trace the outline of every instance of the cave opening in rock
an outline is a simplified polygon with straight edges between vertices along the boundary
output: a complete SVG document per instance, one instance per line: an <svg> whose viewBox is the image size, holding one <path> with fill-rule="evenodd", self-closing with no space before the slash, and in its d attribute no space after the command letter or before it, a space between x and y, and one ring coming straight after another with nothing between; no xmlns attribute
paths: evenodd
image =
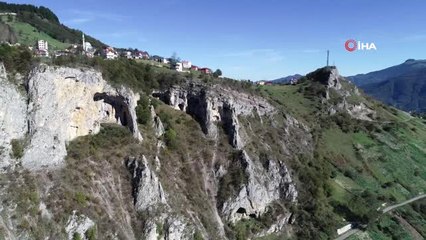
<svg viewBox="0 0 426 240"><path fill-rule="evenodd" d="M224 104L222 108L218 109L220 110L220 115L222 123L222 127L228 138L228 140L229 144L233 145L233 141L235 133L235 128L233 125L233 118L232 120L233 114L233 109L228 104Z"/></svg>
<svg viewBox="0 0 426 240"><path fill-rule="evenodd" d="M236 213L242 214L246 214L247 212L245 208L240 207L237 211Z"/></svg>
<svg viewBox="0 0 426 240"><path fill-rule="evenodd" d="M200 125L204 134L208 134L208 131L206 123L207 123L207 107L205 99L206 97L204 92L203 92L199 95L188 95L187 98L187 105L186 112L194 118Z"/></svg>
<svg viewBox="0 0 426 240"><path fill-rule="evenodd" d="M117 123L127 127L128 127L132 132L134 127L133 125L132 118L129 112L129 107L126 100L123 96L113 96L109 95L106 93L96 93L94 96L94 101L99 101L103 100L107 104L111 105L114 110L115 114L114 118L116 119ZM107 116L111 115L109 111L106 112Z"/></svg>
<svg viewBox="0 0 426 240"><path fill-rule="evenodd" d="M127 110L125 109L124 109L122 114L119 117L122 125L124 126L128 126L128 118L129 114ZM117 119L117 116L116 117Z"/></svg>
<svg viewBox="0 0 426 240"><path fill-rule="evenodd" d="M167 94L160 92L156 92L152 93L152 95L154 98L157 98L165 103L165 104L170 105L170 97L168 97L168 94L170 94L170 92L165 93Z"/></svg>
<svg viewBox="0 0 426 240"><path fill-rule="evenodd" d="M182 112L184 109L184 105L185 104L181 103L179 104L178 105L179 108Z"/></svg>

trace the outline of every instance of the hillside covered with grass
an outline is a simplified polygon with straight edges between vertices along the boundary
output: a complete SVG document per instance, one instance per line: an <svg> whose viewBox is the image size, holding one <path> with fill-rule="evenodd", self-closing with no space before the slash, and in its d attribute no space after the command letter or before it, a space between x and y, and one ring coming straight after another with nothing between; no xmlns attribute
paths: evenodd
<svg viewBox="0 0 426 240"><path fill-rule="evenodd" d="M422 194L426 191L426 125L424 119L418 118L378 102L364 95L356 97L356 101L364 103L376 112L376 116L370 121L362 121L353 118L346 113L339 113L330 116L327 103L341 101L332 97L326 104L320 96L325 89L320 87L310 76L296 85L272 86L262 86L259 90L260 94L269 99L279 108L298 116L313 129L314 137L316 141L314 159L292 164L304 187L313 190L302 197L302 211L307 211L300 217L305 217L301 222L316 222L315 226L310 226L320 231L327 229L327 224L337 223L343 226L348 222L356 222L367 226L367 233L374 239L384 239L391 238L396 236L391 227L387 231L380 227L384 221L390 221L390 215L381 216L380 209ZM346 87L352 88L348 82Z"/></svg>
<svg viewBox="0 0 426 240"><path fill-rule="evenodd" d="M0 2L0 13L16 13L16 16L2 16L1 21L9 25L13 29L14 33L18 38L19 43L31 46L35 45L37 40L43 39L48 41L50 45L54 47L54 49L64 49L71 44L77 44L81 42L82 31L72 29L60 23L59 18L48 8L41 6L39 7L31 5L19 4L11 4L3 2ZM101 48L107 46L100 41L88 35L87 34L86 40L90 42L94 48Z"/></svg>

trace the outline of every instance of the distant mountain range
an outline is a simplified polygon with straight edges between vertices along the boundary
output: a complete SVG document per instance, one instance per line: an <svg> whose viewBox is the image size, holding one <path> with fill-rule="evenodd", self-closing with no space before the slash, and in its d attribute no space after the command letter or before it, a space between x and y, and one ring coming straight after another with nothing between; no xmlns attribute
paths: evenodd
<svg viewBox="0 0 426 240"><path fill-rule="evenodd" d="M276 84L281 84L290 83L291 80L297 80L301 78L303 76L299 74L294 74L296 75L292 75L280 78L273 80L270 81Z"/></svg>
<svg viewBox="0 0 426 240"><path fill-rule="evenodd" d="M381 70L365 74L361 74L349 77L348 78L365 91L366 93L383 102L389 104L406 111L426 112L426 60L418 60L410 59L399 65L394 66Z"/></svg>

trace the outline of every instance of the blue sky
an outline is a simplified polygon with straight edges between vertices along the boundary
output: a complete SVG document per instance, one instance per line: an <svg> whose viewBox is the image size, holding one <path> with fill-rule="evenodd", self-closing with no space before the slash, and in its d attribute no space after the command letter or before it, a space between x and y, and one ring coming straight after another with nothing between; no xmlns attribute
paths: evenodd
<svg viewBox="0 0 426 240"><path fill-rule="evenodd" d="M175 52L182 59L191 60L194 64L215 69L220 68L225 76L249 80L272 79L296 73L305 74L326 64L326 49L330 50L330 62L338 67L341 74L346 76L380 69L401 63L409 58L426 59L426 1L422 0L357 0L297 0L292 1L276 0L153 0L148 1L124 0L119 1L107 0L74 0L70 1L46 0L28 1L7 1L15 3L26 3L46 6L53 10L64 24L81 30L115 47L131 47L146 50L151 53L168 57ZM348 38L366 42L374 42L378 51L365 51L347 52L343 45Z"/></svg>

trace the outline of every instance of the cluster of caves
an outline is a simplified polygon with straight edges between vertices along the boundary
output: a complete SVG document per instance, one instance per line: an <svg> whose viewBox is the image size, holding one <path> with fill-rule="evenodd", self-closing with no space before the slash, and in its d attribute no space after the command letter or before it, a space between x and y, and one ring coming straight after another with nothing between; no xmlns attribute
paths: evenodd
<svg viewBox="0 0 426 240"><path fill-rule="evenodd" d="M178 100L178 106L181 111L184 111L197 121L199 123L204 134L208 134L208 128L211 123L208 118L208 95L205 90L201 90L196 92L190 92L186 94L180 94ZM233 115L234 113L232 107L227 102L223 102L222 106L218 106L218 111L220 116L213 116L215 122L221 120L221 125L228 136L229 142L232 146L236 132L235 127L233 123ZM172 105L171 98L172 92L168 91L163 92L158 92L153 94L153 97L159 98L163 102L168 105Z"/></svg>

